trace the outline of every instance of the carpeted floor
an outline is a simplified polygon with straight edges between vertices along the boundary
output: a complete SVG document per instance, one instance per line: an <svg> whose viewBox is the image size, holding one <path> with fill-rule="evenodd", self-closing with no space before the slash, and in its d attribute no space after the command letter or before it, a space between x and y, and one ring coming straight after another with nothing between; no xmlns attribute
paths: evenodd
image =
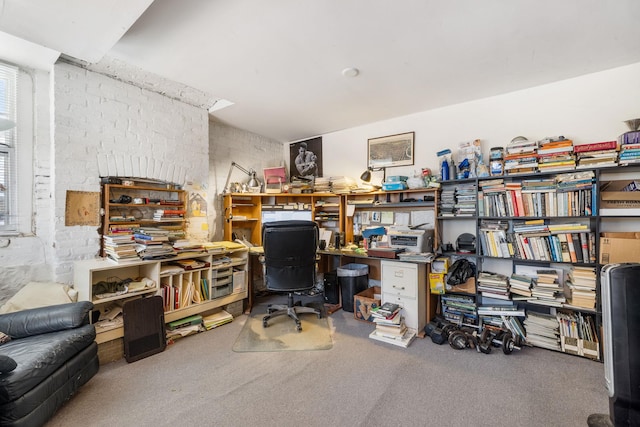
<svg viewBox="0 0 640 427"><path fill-rule="evenodd" d="M130 364L122 360L104 366L48 423L48 427L91 426L290 426L369 426L373 425L410 426L577 426L584 427L588 416L595 412L608 412L608 399L605 387L603 364L578 357L536 348L525 348L510 355L497 351L487 355L470 350L453 350L447 345L438 346L427 339L417 339L406 349L371 340L367 335L374 329L371 324L355 320L353 314L340 310L330 316L333 327L333 348L323 351L233 352L232 347L248 318L244 315L221 327L179 340L163 352Z"/></svg>

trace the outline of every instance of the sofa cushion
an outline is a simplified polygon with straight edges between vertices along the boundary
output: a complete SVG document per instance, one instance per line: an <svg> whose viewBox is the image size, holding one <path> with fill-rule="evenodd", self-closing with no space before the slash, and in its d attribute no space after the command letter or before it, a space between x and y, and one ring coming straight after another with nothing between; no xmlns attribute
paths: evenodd
<svg viewBox="0 0 640 427"><path fill-rule="evenodd" d="M19 339L14 339L0 347L0 354L8 356L15 360L17 364L16 369L11 372L0 374L0 404L12 401L23 395L48 377L75 355L90 345L96 338L94 325L88 324L77 328L31 336Z"/></svg>
<svg viewBox="0 0 640 427"><path fill-rule="evenodd" d="M0 355L0 374L10 372L14 370L17 366L16 362L11 357L4 355Z"/></svg>

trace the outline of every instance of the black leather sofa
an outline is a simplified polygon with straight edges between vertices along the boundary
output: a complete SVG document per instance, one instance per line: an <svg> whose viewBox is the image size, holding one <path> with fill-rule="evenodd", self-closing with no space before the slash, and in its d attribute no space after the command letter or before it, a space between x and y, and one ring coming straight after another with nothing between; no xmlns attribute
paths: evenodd
<svg viewBox="0 0 640 427"><path fill-rule="evenodd" d="M84 384L99 371L95 328L89 321L89 314L93 303L85 301L31 309L0 315L0 331L10 336L10 340L0 345L0 426L41 426Z"/></svg>

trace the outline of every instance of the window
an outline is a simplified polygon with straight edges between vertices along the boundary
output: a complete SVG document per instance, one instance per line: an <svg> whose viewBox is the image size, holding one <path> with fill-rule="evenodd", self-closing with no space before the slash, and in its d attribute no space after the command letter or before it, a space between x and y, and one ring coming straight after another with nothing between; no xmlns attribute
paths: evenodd
<svg viewBox="0 0 640 427"><path fill-rule="evenodd" d="M16 230L15 223L12 218L16 208L15 203L15 190L17 183L15 160L16 131L15 127L16 119L16 103L17 77L17 70L13 67L0 63L0 231Z"/></svg>
<svg viewBox="0 0 640 427"><path fill-rule="evenodd" d="M18 136L20 127L16 125L18 121L18 94L21 78L21 72L16 67L0 62L0 235L12 234L30 231L30 224L20 224L22 215L29 213L23 211L23 206L19 199L19 157Z"/></svg>

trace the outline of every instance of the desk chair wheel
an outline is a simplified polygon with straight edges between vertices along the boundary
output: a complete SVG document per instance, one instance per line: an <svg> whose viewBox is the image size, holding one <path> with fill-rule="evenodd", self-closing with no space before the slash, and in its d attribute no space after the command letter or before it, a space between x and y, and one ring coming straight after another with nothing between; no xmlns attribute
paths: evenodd
<svg viewBox="0 0 640 427"><path fill-rule="evenodd" d="M268 321L267 319L263 319L263 328L269 327L268 326Z"/></svg>
<svg viewBox="0 0 640 427"><path fill-rule="evenodd" d="M296 322L296 330L299 332L303 331L302 330L301 324L300 322Z"/></svg>

